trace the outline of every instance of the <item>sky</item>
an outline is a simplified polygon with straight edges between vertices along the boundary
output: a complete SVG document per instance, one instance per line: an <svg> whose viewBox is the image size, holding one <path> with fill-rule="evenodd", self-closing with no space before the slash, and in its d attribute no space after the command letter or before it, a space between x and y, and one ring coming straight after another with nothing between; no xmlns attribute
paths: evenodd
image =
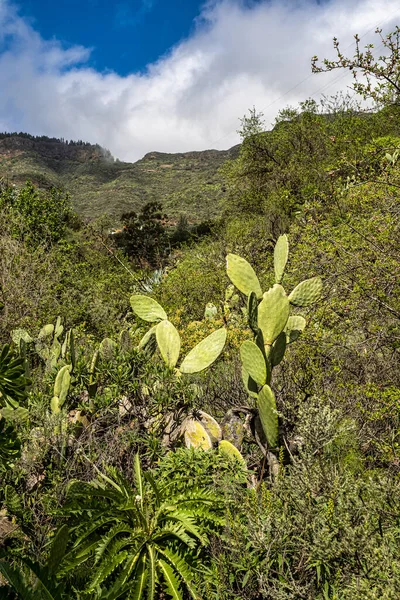
<svg viewBox="0 0 400 600"><path fill-rule="evenodd" d="M361 35L363 44L378 40L374 32L378 25L387 33L400 23L400 2L396 0L207 0L35 0L0 0L0 131L18 131L97 143L105 147L121 160L134 161L151 151L181 152L211 148L224 149L238 143L239 119L253 106L264 114L267 128L271 127L279 110L311 97L317 100L323 95L329 96L346 89L350 81L345 72L311 75L311 56L334 58L332 38L336 36L346 54L354 54L354 33Z"/></svg>

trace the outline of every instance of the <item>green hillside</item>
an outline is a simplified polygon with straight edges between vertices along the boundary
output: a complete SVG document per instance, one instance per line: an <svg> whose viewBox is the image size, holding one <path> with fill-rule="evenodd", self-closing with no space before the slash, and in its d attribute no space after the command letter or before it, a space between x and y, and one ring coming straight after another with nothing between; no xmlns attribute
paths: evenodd
<svg viewBox="0 0 400 600"><path fill-rule="evenodd" d="M0 134L0 176L15 184L23 184L28 179L41 187L57 186L70 192L73 206L80 216L92 218L105 214L118 218L122 213L137 209L150 201L160 201L171 219L185 213L193 221L215 217L220 209L220 201L224 195L224 190L218 170L226 160L237 157L239 146L226 151L211 150L173 154L153 152L133 164L113 159L110 153L97 146L80 143L70 143L48 138L38 138L21 134Z"/></svg>

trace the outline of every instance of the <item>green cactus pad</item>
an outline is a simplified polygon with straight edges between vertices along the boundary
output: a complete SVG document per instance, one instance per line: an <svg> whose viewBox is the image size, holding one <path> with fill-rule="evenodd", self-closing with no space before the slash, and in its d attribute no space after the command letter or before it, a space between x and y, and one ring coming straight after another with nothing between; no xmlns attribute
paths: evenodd
<svg viewBox="0 0 400 600"><path fill-rule="evenodd" d="M130 302L133 310L136 315L143 320L149 322L154 322L166 320L168 319L167 315L161 305L153 299L147 296L143 295L134 295L130 297Z"/></svg>
<svg viewBox="0 0 400 600"><path fill-rule="evenodd" d="M217 330L208 336L193 348L184 359L180 367L180 371L183 373L196 373L205 369L215 361L222 351L225 344L227 333L225 327Z"/></svg>
<svg viewBox="0 0 400 600"><path fill-rule="evenodd" d="M192 419L185 420L184 435L185 443L186 447L193 447L199 449L207 450L212 448L212 443L210 438L208 434L204 428L199 421Z"/></svg>
<svg viewBox="0 0 400 600"><path fill-rule="evenodd" d="M18 348L20 344L21 339L22 340L27 344L32 343L33 339L25 329L16 329L11 332L11 338L14 343Z"/></svg>
<svg viewBox="0 0 400 600"><path fill-rule="evenodd" d="M218 447L219 452L226 455L230 458L236 459L244 468L248 468L246 462L244 458L240 452L232 443L227 440L221 440Z"/></svg>
<svg viewBox="0 0 400 600"><path fill-rule="evenodd" d="M65 401L69 390L70 383L71 377L70 373L71 369L71 365L64 365L59 371L56 377L54 387L54 396L58 397L59 401L59 406L61 407Z"/></svg>
<svg viewBox="0 0 400 600"><path fill-rule="evenodd" d="M286 235L281 235L278 239L274 249L274 262L275 280L277 284L281 283L288 258L289 248L288 239Z"/></svg>
<svg viewBox="0 0 400 600"><path fill-rule="evenodd" d="M50 407L53 414L57 414L60 413L60 405L58 396L53 396L50 403Z"/></svg>
<svg viewBox="0 0 400 600"><path fill-rule="evenodd" d="M257 398L258 396L258 387L256 382L251 378L249 374L246 370L242 364L242 379L244 386L245 389L250 397Z"/></svg>
<svg viewBox="0 0 400 600"><path fill-rule="evenodd" d="M163 320L156 327L156 337L158 346L162 357L167 366L174 369L179 357L181 343L179 333L172 323L167 320Z"/></svg>
<svg viewBox="0 0 400 600"><path fill-rule="evenodd" d="M268 292L264 293L263 298L258 308L258 326L262 331L265 345L271 345L284 329L289 316L289 301L282 286L276 283Z"/></svg>
<svg viewBox="0 0 400 600"><path fill-rule="evenodd" d="M294 305L303 307L308 306L316 302L320 299L322 291L322 281L320 277L316 277L302 281L289 295L289 302Z"/></svg>
<svg viewBox="0 0 400 600"><path fill-rule="evenodd" d="M254 334L257 334L258 328L258 300L255 292L251 292L248 297L247 306L247 311L248 323Z"/></svg>
<svg viewBox="0 0 400 600"><path fill-rule="evenodd" d="M265 385L259 393L257 405L258 405L259 414L263 429L270 447L274 448L278 446L278 437L279 433L278 426L278 417L275 398L273 391L268 385Z"/></svg>
<svg viewBox="0 0 400 600"><path fill-rule="evenodd" d="M306 325L306 321L305 318L299 315L294 315L289 317L285 329L286 339L287 345L293 342L300 336Z"/></svg>
<svg viewBox="0 0 400 600"><path fill-rule="evenodd" d="M142 338L139 343L138 346L139 349L145 349L154 335L154 339L155 338L157 325L154 325Z"/></svg>
<svg viewBox="0 0 400 600"><path fill-rule="evenodd" d="M54 329L54 325L52 324L47 324L41 329L38 335L38 339L42 340L41 339L49 337L52 335L53 335Z"/></svg>
<svg viewBox="0 0 400 600"><path fill-rule="evenodd" d="M248 297L253 290L258 298L262 298L262 292L260 284L256 274L253 268L246 260L239 256L234 254L228 254L226 258L227 262L227 275L234 285L243 293Z"/></svg>
<svg viewBox="0 0 400 600"><path fill-rule="evenodd" d="M267 377L267 368L265 359L263 353L255 343L247 340L248 341L243 342L240 348L240 355L243 366L245 370L252 378L255 382L261 386L265 385Z"/></svg>
<svg viewBox="0 0 400 600"><path fill-rule="evenodd" d="M271 366L273 367L278 365L282 360L284 356L286 348L287 343L286 334L284 330L278 337L275 341L271 349L270 357Z"/></svg>

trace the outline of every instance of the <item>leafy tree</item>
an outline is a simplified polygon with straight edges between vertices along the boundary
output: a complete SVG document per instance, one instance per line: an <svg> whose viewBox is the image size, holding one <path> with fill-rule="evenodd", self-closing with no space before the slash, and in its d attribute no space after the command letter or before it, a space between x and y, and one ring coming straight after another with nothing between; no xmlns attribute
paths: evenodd
<svg viewBox="0 0 400 600"><path fill-rule="evenodd" d="M139 214L133 211L128 213L124 213L121 217L123 225L123 229L114 236L117 243L129 257L141 265L147 263L153 266L159 266L166 254L168 249L168 238L164 224L166 216L162 214L162 205L157 202L148 202L141 210Z"/></svg>
<svg viewBox="0 0 400 600"><path fill-rule="evenodd" d="M354 91L365 99L373 99L378 105L400 104L400 27L396 26L395 30L386 35L382 35L382 29L377 28L375 33L379 35L381 45L385 52L377 57L374 52L374 44L371 43L360 49L360 38L356 33L354 37L356 42L356 51L353 57L347 57L341 52L337 38L333 38L333 45L337 55L337 60L323 59L322 65L318 65L319 60L317 56L312 57L312 73L328 72L337 69L346 69L352 72L354 78L353 87ZM360 81L360 74L365 79Z"/></svg>
<svg viewBox="0 0 400 600"><path fill-rule="evenodd" d="M75 541L61 568L61 574L66 574L84 564L91 566L91 577L85 589L86 594L104 593L108 600L119 598L154 599L162 589L176 600L183 599L182 585L193 598L198 597L194 584L198 569L201 565L202 549L208 545L207 529L216 530L224 523L220 515L221 503L213 493L206 489L193 488L181 491L170 484L160 487L149 473L143 474L137 454L134 467L135 482L133 487L116 469L108 468L110 477L100 473L98 478L89 483L75 481L69 486L64 514L69 515Z"/></svg>

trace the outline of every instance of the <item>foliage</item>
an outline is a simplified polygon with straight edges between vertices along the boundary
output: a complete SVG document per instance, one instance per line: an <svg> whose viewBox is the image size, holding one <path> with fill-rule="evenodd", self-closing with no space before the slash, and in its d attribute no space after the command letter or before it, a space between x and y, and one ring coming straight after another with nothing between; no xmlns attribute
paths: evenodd
<svg viewBox="0 0 400 600"><path fill-rule="evenodd" d="M374 56L374 44L370 43L364 49L360 49L360 38L356 33L354 37L356 42L356 51L354 57L350 58L344 56L339 47L339 42L337 38L333 38L333 44L337 54L337 60L324 59L322 62L323 66L318 66L318 57L314 56L312 60L312 69L313 73L325 72L337 69L346 69L352 72L354 78L353 87L354 91L365 99L373 99L378 105L399 104L400 98L400 27L396 26L395 30L385 35L381 34L383 29L377 28L375 33L379 35L379 46L383 47L383 53L379 56ZM360 80L360 74L366 81Z"/></svg>
<svg viewBox="0 0 400 600"><path fill-rule="evenodd" d="M75 541L62 566L63 573L73 570L83 563L91 564L92 575L86 587L86 592L98 597L102 589L108 589L107 598L131 597L136 598L153 598L163 590L177 600L183 598L182 585L194 599L198 597L193 583L202 559L201 548L208 545L207 528L217 529L223 522L220 501L209 489L195 488L178 491L171 485L159 486L149 473L142 473L138 455L135 456L134 487L119 473L109 470L109 477L100 473L96 480L88 484L81 482L72 482L69 487L64 513L71 516L70 523L77 522L71 531Z"/></svg>

